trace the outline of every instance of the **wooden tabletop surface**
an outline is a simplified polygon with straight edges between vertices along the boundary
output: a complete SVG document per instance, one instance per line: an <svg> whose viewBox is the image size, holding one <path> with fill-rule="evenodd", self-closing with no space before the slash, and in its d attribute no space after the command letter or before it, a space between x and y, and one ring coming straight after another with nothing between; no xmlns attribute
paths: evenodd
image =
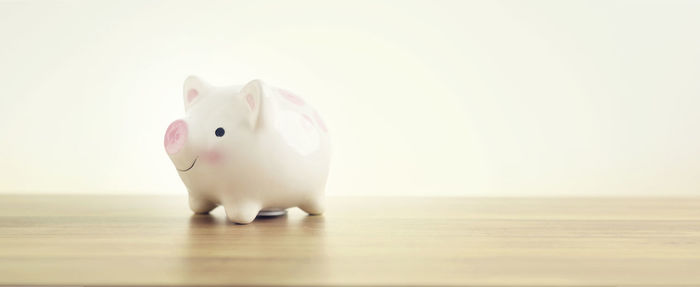
<svg viewBox="0 0 700 287"><path fill-rule="evenodd" d="M0 195L0 285L44 284L49 285L267 285L323 286L330 285L540 285L579 286L700 285L700 198L390 198L329 198L327 213L321 216L308 216L296 209L281 217L256 219L250 226L227 223L220 207L208 215L194 215L188 210L186 197L170 196L29 195Z"/></svg>

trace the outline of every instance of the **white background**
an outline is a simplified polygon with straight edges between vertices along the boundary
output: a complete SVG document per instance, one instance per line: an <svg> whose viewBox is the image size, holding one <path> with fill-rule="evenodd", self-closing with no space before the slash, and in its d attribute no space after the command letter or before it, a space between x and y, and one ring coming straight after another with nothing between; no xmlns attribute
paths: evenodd
<svg viewBox="0 0 700 287"><path fill-rule="evenodd" d="M279 1L204 2L148 1L0 1L0 192L143 193L183 194L185 190L161 145L167 124L183 115L181 85L187 75L196 74L216 85L241 84L255 78L295 91L314 104L327 121L336 146L328 189L328 195L476 195L481 196L700 195L700 1L395 1Z"/></svg>

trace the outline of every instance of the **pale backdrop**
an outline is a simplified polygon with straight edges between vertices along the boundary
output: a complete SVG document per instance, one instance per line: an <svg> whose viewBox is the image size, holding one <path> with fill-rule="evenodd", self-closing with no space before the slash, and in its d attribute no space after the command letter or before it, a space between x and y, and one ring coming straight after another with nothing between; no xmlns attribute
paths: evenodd
<svg viewBox="0 0 700 287"><path fill-rule="evenodd" d="M328 189L329 195L476 195L480 196L595 195L700 195L700 1L279 1L189 1L0 1L0 160L0 192L182 193L186 192L162 147L164 130L171 121L183 115L181 85L187 74L197 74L215 84L241 84L256 77L297 92L316 106L328 123L336 146Z"/></svg>

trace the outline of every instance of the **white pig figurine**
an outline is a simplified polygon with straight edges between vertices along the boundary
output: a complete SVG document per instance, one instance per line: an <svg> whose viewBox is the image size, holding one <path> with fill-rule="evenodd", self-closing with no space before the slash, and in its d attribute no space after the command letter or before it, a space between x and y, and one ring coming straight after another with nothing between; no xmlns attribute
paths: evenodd
<svg viewBox="0 0 700 287"><path fill-rule="evenodd" d="M183 95L186 116L171 123L167 129L164 141L165 148L189 194L189 207L196 213L207 213L219 205L223 206L229 220L236 223L245 224L252 222L259 213L279 211L297 206L312 216L324 212L323 198L330 162L330 141L327 129L319 114L305 100L286 90L273 87L256 79L243 86L213 86L194 76L189 76L184 83Z"/></svg>

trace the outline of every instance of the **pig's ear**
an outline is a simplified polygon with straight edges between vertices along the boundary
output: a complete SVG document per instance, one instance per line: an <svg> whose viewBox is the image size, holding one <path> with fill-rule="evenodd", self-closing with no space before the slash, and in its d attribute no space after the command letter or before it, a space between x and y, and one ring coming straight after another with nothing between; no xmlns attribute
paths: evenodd
<svg viewBox="0 0 700 287"><path fill-rule="evenodd" d="M259 80L253 80L245 85L241 90L238 97L238 100L242 101L247 109L248 113L247 117L249 121L252 128L256 128L255 127L257 123L261 107L262 100L263 96L263 83Z"/></svg>
<svg viewBox="0 0 700 287"><path fill-rule="evenodd" d="M198 77L191 75L185 81L183 87L183 94L185 110L189 110L191 106L197 103L200 98L205 94L210 85Z"/></svg>

